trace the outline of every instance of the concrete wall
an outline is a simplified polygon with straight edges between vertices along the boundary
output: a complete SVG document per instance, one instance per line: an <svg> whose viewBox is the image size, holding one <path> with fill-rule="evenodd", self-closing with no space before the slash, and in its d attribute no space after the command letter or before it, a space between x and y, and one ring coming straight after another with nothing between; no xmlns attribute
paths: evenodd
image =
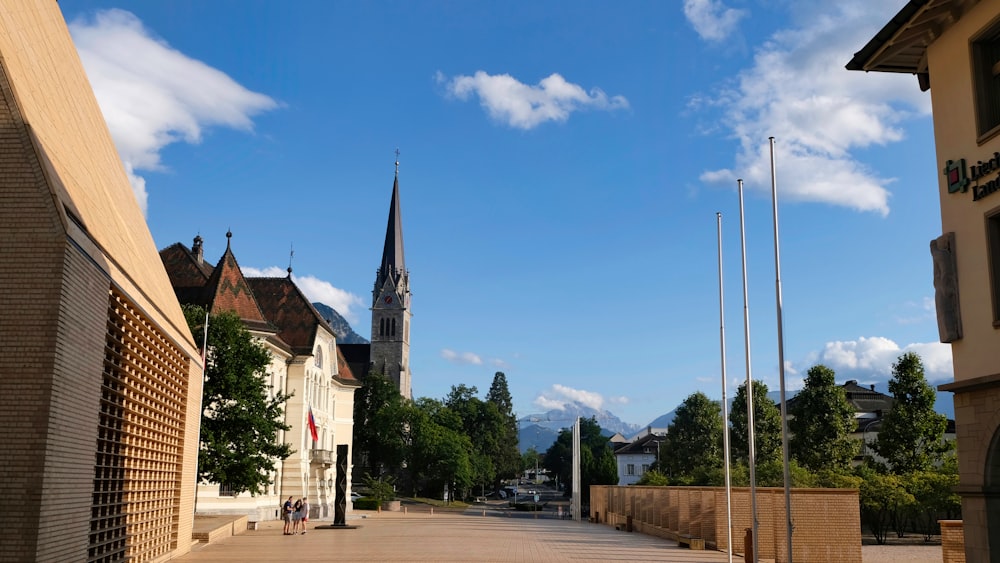
<svg viewBox="0 0 1000 563"><path fill-rule="evenodd" d="M685 535L703 539L707 547L728 551L726 496L724 487L697 487L591 486L591 516L608 525L625 525L631 515L633 531L673 539ZM861 531L858 491L853 489L793 489L791 497L794 528L793 541L793 560L815 563L861 563ZM758 540L759 557L773 559L778 563L788 561L787 550L784 490L779 488L757 488ZM732 488L732 540L734 553L744 553L745 530L751 527L750 488Z"/></svg>

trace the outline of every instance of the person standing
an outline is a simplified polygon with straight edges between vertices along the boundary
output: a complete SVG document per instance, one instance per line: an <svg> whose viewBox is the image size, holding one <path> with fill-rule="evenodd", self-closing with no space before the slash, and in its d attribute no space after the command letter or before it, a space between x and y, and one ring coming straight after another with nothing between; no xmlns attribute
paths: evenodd
<svg viewBox="0 0 1000 563"><path fill-rule="evenodd" d="M300 507L302 526L302 534L306 534L307 525L309 514L309 504L306 497L303 497L301 501L301 507Z"/></svg>
<svg viewBox="0 0 1000 563"><path fill-rule="evenodd" d="M293 506L292 517L292 536L298 533L301 522L302 513L301 512L301 506L302 502L301 499L296 500Z"/></svg>
<svg viewBox="0 0 1000 563"><path fill-rule="evenodd" d="M293 507L292 500L293 496L289 496L287 500L282 504L281 515L283 522L283 531L284 535L291 535L292 533L290 530Z"/></svg>

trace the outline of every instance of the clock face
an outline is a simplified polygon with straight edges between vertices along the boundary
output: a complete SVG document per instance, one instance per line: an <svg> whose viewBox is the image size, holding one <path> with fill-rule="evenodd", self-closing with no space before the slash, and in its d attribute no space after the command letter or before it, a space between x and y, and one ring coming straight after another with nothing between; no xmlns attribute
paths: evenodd
<svg viewBox="0 0 1000 563"><path fill-rule="evenodd" d="M389 295L388 295L384 297L384 303L388 305L393 303L393 297Z"/></svg>

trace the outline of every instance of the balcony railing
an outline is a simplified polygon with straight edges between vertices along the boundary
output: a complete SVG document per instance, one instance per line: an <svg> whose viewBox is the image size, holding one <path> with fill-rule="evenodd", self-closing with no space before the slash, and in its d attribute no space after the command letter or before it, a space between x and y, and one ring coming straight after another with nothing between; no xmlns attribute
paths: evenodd
<svg viewBox="0 0 1000 563"><path fill-rule="evenodd" d="M310 452L310 459L311 463L320 465L329 466L333 465L333 453L331 450L313 449Z"/></svg>

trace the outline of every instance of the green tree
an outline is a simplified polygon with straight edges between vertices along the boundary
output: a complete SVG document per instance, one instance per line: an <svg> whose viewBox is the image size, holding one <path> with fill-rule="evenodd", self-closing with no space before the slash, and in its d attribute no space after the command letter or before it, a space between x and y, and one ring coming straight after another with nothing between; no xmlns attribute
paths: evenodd
<svg viewBox="0 0 1000 563"><path fill-rule="evenodd" d="M889 470L898 474L929 470L943 459L944 454L951 450L951 444L942 439L948 422L946 417L934 411L935 393L933 388L926 382L922 362L917 354L909 352L902 355L893 366L893 376L889 382L889 390L894 399L893 406L883 419L879 434L872 444L873 449L885 460Z"/></svg>
<svg viewBox="0 0 1000 563"><path fill-rule="evenodd" d="M505 374L501 372L496 372L489 391L486 396L486 401L495 406L501 418L501 427L498 429L501 433L498 440L497 448L492 452L491 457L496 473L496 481L515 477L521 468L521 458L519 449L518 426L516 417L513 411L513 405Z"/></svg>
<svg viewBox="0 0 1000 563"><path fill-rule="evenodd" d="M354 433L353 442L356 455L355 464L359 469L363 468L377 477L387 473L394 473L402 467L408 446L408 438L405 434L406 428L406 402L400 394L398 388L389 379L378 373L372 372L365 377L361 387L355 392L354 405Z"/></svg>
<svg viewBox="0 0 1000 563"><path fill-rule="evenodd" d="M912 510L912 516L917 528L923 535L925 541L930 541L933 535L939 533L938 520L943 516L950 516L959 512L961 508L961 499L953 490L959 483L959 477L957 472L939 471L917 471L903 476L904 485L907 491L913 495L915 501Z"/></svg>
<svg viewBox="0 0 1000 563"><path fill-rule="evenodd" d="M753 380L753 391L756 463L760 464L781 458L781 420L779 408L767 395L768 389L764 383L758 380ZM738 388L730 414L731 429L730 442L734 461L749 462L749 449L746 384L742 383Z"/></svg>
<svg viewBox="0 0 1000 563"><path fill-rule="evenodd" d="M236 493L247 491L254 495L262 491L270 482L270 476L275 470L277 461L287 458L292 452L291 445L277 442L278 431L291 429L284 422L284 406L289 396L269 386L266 370L271 360L268 350L254 341L237 314L225 311L208 319L208 354L203 393L201 424L201 446L199 450L199 479L223 484ZM205 309L187 304L182 310L199 347L203 345L204 335Z"/></svg>
<svg viewBox="0 0 1000 563"><path fill-rule="evenodd" d="M412 472L414 486L428 496L436 497L447 488L453 498L465 497L473 481L474 455L471 439L460 430L461 418L442 403L433 399L421 398L414 403L409 423L412 446L408 469Z"/></svg>
<svg viewBox="0 0 1000 563"><path fill-rule="evenodd" d="M804 387L796 396L788 413L793 417L787 422L791 434L790 445L791 454L801 465L813 471L828 468L848 469L858 450L858 442L850 436L856 425L853 409L847 400L843 388L836 385L834 370L822 365L815 365L807 373Z"/></svg>
<svg viewBox="0 0 1000 563"><path fill-rule="evenodd" d="M618 483L617 466L613 453L606 437L601 433L601 429L595 418L580 419L580 430L581 462L580 466L581 492L581 502L589 503L590 485L613 485ZM561 483L565 483L567 491L571 490L572 460L572 429L562 429L553 444L547 451L544 457L545 468L557 476Z"/></svg>
<svg viewBox="0 0 1000 563"><path fill-rule="evenodd" d="M899 530L899 517L910 507L914 505L915 500L912 494L907 491L901 478L897 475L880 473L869 468L862 467L859 472L861 479L859 490L861 517L862 522L874 536L877 543L884 544L890 527L895 527Z"/></svg>
<svg viewBox="0 0 1000 563"><path fill-rule="evenodd" d="M636 485L643 486L668 486L670 482L668 477L662 473L654 469L651 469L643 474L637 482Z"/></svg>
<svg viewBox="0 0 1000 563"><path fill-rule="evenodd" d="M722 466L723 421L721 415L721 407L718 402L711 401L704 393L696 392L686 398L676 410L674 418L669 427L665 442L661 448L659 466L667 471L671 477L685 480L691 478L698 469L703 470Z"/></svg>

